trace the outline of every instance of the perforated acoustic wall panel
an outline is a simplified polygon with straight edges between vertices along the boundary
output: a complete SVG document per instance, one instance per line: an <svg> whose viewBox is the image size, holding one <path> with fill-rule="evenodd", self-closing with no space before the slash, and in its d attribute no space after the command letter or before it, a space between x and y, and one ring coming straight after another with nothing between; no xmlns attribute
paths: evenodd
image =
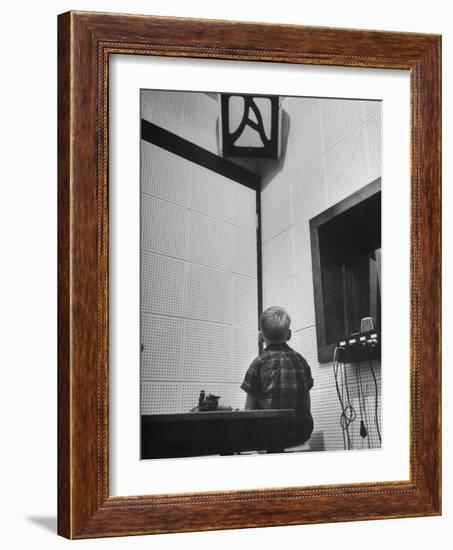
<svg viewBox="0 0 453 550"><path fill-rule="evenodd" d="M143 313L150 313L174 316L184 316L184 301L186 282L186 263L180 260L142 250L141 257L141 305Z"/></svg>
<svg viewBox="0 0 453 550"><path fill-rule="evenodd" d="M220 396L220 404L243 408L245 395L240 386L247 368L258 352L256 217L256 192L236 182L152 144L141 141L141 294L141 414L187 412L198 404L200 390ZM196 144L217 154L216 126L218 111L216 102L206 94L153 91L142 91L141 103L142 117Z"/></svg>
<svg viewBox="0 0 453 550"><path fill-rule="evenodd" d="M199 321L185 320L186 325L184 343L184 359L182 379L200 381L203 385L207 382L229 382L232 360L232 354L231 345L232 339L231 326L223 324L217 324Z"/></svg>
<svg viewBox="0 0 453 550"><path fill-rule="evenodd" d="M187 210L180 206L148 195L143 193L141 204L142 208L142 249L170 256L176 258L184 259L185 255L185 240L187 233Z"/></svg>
<svg viewBox="0 0 453 550"><path fill-rule="evenodd" d="M184 326L185 322L182 318L168 317L156 315L143 314L141 318L142 328L142 342L143 346L142 359L142 377L147 380L170 380L177 381L181 379L181 370L183 351Z"/></svg>
<svg viewBox="0 0 453 550"><path fill-rule="evenodd" d="M198 93L182 93L177 91L141 90L141 103L142 117L165 129L201 146L206 149L217 154L219 153L216 128L218 112L217 102L206 94Z"/></svg>
<svg viewBox="0 0 453 550"><path fill-rule="evenodd" d="M234 229L232 225L196 212L190 210L189 215L189 224L187 234L188 238L187 255L187 259L195 263L223 270L230 273L233 271L234 239Z"/></svg>
<svg viewBox="0 0 453 550"><path fill-rule="evenodd" d="M187 161L175 154L168 152L166 156L161 156L158 163L154 162L160 148L143 140L141 142L141 191L151 196L166 200L170 202L187 206L191 188L191 182L187 179L186 167Z"/></svg>
<svg viewBox="0 0 453 550"><path fill-rule="evenodd" d="M293 336L290 344L305 357L311 366L314 382L311 398L315 427L310 443L313 450L338 450L344 447L340 418L341 410L336 391L332 363L318 364L317 351L309 219L363 187L381 175L381 103L377 101L339 100L315 98L284 98L281 103L283 123L283 154L277 166L262 176L263 306L281 305L287 309L292 319ZM347 378L351 385L351 398L358 417L350 429L353 448L374 448L380 445L375 423L375 386L368 363L357 366L351 365L346 366ZM378 424L381 417L380 391L381 369L377 360L373 364L378 386ZM356 368L361 371L364 400L359 406L356 378ZM370 436L363 439L360 435L360 422L362 415Z"/></svg>

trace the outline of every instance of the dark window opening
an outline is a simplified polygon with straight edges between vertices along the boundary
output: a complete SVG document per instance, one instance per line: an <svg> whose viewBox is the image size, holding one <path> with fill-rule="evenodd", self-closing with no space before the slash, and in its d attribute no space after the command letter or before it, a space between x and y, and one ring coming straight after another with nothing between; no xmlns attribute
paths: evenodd
<svg viewBox="0 0 453 550"><path fill-rule="evenodd" d="M354 333L360 332L362 318L371 316L379 333L381 322L381 204L380 179L332 207L310 221L311 239L313 263L313 274L318 352L319 362L331 361L336 343Z"/></svg>

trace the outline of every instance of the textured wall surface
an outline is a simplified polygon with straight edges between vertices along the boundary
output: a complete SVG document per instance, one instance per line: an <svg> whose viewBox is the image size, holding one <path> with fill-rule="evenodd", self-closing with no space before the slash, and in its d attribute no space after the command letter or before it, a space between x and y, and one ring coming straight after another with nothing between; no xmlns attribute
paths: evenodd
<svg viewBox="0 0 453 550"><path fill-rule="evenodd" d="M281 304L291 314L293 335L291 345L305 357L311 366L315 383L312 392L312 411L316 428L311 443L313 448L343 449L343 439L339 421L341 410L336 393L332 363L319 364L317 359L316 336L309 224L310 219L381 176L381 102L308 98L284 98L282 102L284 113L283 154L276 166L263 176L262 207L264 307ZM374 421L375 399L375 386L368 363L361 365L363 391L366 396L363 415L367 420L370 438L362 439L359 434L360 419L356 373L353 366L346 367L352 403L357 412L357 420L350 426L354 448L374 447L380 445ZM374 361L374 365L380 394L380 362ZM380 398L378 404L380 417Z"/></svg>
<svg viewBox="0 0 453 550"><path fill-rule="evenodd" d="M247 367L258 351L257 336L257 275L255 214L256 210L256 193L242 185L142 140L141 163L141 335L143 348L141 365L141 410L143 414L188 411L197 404L200 389L221 396L220 403L238 408L244 405L245 395L239 387ZM204 94L143 91L142 96L142 117L217 154L216 123L218 111L217 101Z"/></svg>

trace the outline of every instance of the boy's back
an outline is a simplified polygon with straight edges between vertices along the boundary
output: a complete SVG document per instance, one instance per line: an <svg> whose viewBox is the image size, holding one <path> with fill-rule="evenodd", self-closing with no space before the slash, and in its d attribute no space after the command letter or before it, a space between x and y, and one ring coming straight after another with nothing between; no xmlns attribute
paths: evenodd
<svg viewBox="0 0 453 550"><path fill-rule="evenodd" d="M290 347L286 343L269 343L265 350L251 363L241 387L249 395L253 398L254 408L263 409L294 409L296 413L296 427L298 435L298 443L307 441L313 430L313 421L310 409L310 397L309 392L313 385L310 367L304 358Z"/></svg>

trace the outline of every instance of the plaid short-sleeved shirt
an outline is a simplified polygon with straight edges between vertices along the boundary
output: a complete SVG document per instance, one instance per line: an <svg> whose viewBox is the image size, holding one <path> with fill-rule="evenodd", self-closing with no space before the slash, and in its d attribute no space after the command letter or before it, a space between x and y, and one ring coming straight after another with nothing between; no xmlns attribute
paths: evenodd
<svg viewBox="0 0 453 550"><path fill-rule="evenodd" d="M285 343L270 344L252 363L248 369L241 387L246 392L253 396L257 400L259 409L296 409L296 418L304 434L304 441L309 438L313 429L313 421L310 410L309 390L314 386L310 367L304 358Z"/></svg>

